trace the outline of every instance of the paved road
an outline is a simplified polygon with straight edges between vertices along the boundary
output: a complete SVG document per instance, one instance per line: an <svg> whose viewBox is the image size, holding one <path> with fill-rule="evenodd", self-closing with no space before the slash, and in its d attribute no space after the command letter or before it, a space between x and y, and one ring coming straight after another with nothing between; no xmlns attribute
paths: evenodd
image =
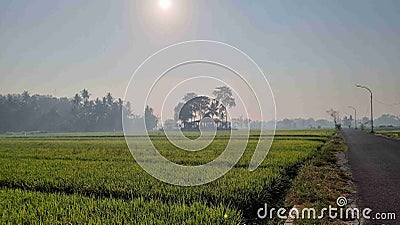
<svg viewBox="0 0 400 225"><path fill-rule="evenodd" d="M360 198L362 202L362 206L371 208L373 211L372 215L376 212L396 212L396 220L385 221L385 224L400 224L400 141L384 138L362 131L351 129L344 129L343 131L349 148L348 155L350 167L354 178L356 187ZM371 220L371 224L383 224L384 221Z"/></svg>

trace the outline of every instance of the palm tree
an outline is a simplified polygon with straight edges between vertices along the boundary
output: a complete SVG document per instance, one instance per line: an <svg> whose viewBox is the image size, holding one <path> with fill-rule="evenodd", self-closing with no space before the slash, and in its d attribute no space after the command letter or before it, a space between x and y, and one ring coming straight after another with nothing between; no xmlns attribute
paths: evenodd
<svg viewBox="0 0 400 225"><path fill-rule="evenodd" d="M83 99L84 103L84 105L87 105L88 104L89 96L90 96L88 91L87 89L83 89L81 92L81 95Z"/></svg>
<svg viewBox="0 0 400 225"><path fill-rule="evenodd" d="M113 100L114 100L110 92L108 92L105 98L106 98L106 103L109 105L107 106L111 106L113 104Z"/></svg>
<svg viewBox="0 0 400 225"><path fill-rule="evenodd" d="M222 124L223 123L222 126L225 126L226 129L227 127L227 113L226 108L222 103L219 107L219 113ZM223 121L225 117L225 125L224 125Z"/></svg>
<svg viewBox="0 0 400 225"><path fill-rule="evenodd" d="M76 93L72 100L73 103L76 108L78 108L80 104L80 103L82 100L82 98L77 94Z"/></svg>
<svg viewBox="0 0 400 225"><path fill-rule="evenodd" d="M212 119L215 116L219 116L219 107L218 109L219 105L219 101L215 99L213 99L209 108L209 113Z"/></svg>

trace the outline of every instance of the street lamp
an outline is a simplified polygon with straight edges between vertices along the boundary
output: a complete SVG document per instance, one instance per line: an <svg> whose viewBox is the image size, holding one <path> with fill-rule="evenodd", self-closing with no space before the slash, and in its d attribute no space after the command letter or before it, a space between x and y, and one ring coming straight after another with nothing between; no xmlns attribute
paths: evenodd
<svg viewBox="0 0 400 225"><path fill-rule="evenodd" d="M372 97L372 93L371 89L368 88L368 87L360 85L357 84L356 87L365 89L369 91L370 93L370 103L371 111L370 109L371 113L371 133L374 133L373 118L373 110Z"/></svg>
<svg viewBox="0 0 400 225"><path fill-rule="evenodd" d="M357 117L356 108L352 106L348 106L348 107L353 109L354 111L355 125L355 129L357 129Z"/></svg>

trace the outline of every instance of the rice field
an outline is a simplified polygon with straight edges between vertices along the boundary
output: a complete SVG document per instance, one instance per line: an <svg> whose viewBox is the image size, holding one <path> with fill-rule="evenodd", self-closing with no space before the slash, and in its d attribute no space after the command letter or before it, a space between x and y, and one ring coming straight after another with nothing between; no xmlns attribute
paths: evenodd
<svg viewBox="0 0 400 225"><path fill-rule="evenodd" d="M333 130L308 130L306 131L278 131L267 157L255 171L249 172L248 165L259 137L256 132L252 132L244 154L235 167L222 177L208 184L191 187L176 186L161 182L145 172L134 160L121 133L51 134L11 134L0 137L0 223L19 224L121 224L240 224L263 223L256 218L257 209L265 203L272 207L281 204L289 184L299 166L316 154L325 141L333 134ZM161 155L181 165L199 165L211 161L218 156L227 144L226 134L219 134L207 149L196 152L183 151L170 144L165 136L157 132L152 135L153 144L159 147ZM139 143L142 137L137 137Z"/></svg>
<svg viewBox="0 0 400 225"><path fill-rule="evenodd" d="M382 135L393 138L400 139L400 130L396 129L386 129L388 130L382 129L377 129L376 133Z"/></svg>

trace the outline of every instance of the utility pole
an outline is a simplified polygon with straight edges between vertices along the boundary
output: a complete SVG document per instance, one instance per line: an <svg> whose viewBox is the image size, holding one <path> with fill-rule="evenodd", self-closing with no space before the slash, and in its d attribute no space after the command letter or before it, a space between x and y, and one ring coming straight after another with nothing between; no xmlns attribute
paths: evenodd
<svg viewBox="0 0 400 225"><path fill-rule="evenodd" d="M371 133L374 133L373 118L373 102L372 104L373 97L372 97L373 95L371 89L365 86L361 85L358 85L357 83L356 87L365 89L369 91L370 93L370 104L371 110L370 108L371 116Z"/></svg>
<svg viewBox="0 0 400 225"><path fill-rule="evenodd" d="M356 108L352 106L348 106L348 107L353 109L354 111L355 125L355 129L357 129L357 117Z"/></svg>

